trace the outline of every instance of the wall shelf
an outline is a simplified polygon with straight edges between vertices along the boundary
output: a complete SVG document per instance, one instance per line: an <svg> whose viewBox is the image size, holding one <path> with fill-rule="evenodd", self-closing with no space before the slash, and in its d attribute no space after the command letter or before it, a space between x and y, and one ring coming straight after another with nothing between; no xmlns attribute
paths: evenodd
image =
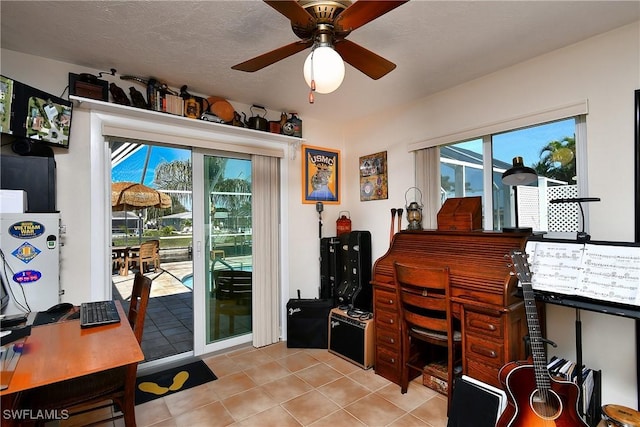
<svg viewBox="0 0 640 427"><path fill-rule="evenodd" d="M288 145L292 147L291 158L295 160L295 155L299 150L301 144L305 143L304 139L300 138L217 123L184 117L162 112L155 111L75 96L70 96L74 109L120 115L132 119L144 120L156 122L171 126L182 127L187 127L191 130L205 132L213 138L219 138L224 141L252 144L258 144L271 143Z"/></svg>

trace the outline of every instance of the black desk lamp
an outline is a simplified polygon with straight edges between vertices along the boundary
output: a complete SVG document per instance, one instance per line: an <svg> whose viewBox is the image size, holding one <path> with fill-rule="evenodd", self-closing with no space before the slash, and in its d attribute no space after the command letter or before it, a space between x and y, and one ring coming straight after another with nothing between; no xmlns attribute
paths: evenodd
<svg viewBox="0 0 640 427"><path fill-rule="evenodd" d="M565 203L577 203L581 214L582 230L577 233L577 241L580 243L585 243L591 240L591 236L585 232L585 220L584 211L582 205L583 202L596 202L602 199L595 197L581 197L579 198L567 198L553 199L549 201L550 204Z"/></svg>
<svg viewBox="0 0 640 427"><path fill-rule="evenodd" d="M518 185L526 185L536 181L538 176L534 169L524 166L523 158L518 156L513 158L513 166L502 174L502 183L505 185L512 186L514 190L514 196L515 202L514 206L515 220L515 227L503 227L503 232L526 232L530 233L533 231L531 227L519 227L517 189Z"/></svg>

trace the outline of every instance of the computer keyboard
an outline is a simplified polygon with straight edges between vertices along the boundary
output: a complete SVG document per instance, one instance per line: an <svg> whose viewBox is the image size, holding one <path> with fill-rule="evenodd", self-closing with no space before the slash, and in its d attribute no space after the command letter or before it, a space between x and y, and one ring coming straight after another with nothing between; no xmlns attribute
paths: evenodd
<svg viewBox="0 0 640 427"><path fill-rule="evenodd" d="M120 317L114 301L100 301L94 302L82 303L80 307L80 323L82 328L98 326L120 322Z"/></svg>

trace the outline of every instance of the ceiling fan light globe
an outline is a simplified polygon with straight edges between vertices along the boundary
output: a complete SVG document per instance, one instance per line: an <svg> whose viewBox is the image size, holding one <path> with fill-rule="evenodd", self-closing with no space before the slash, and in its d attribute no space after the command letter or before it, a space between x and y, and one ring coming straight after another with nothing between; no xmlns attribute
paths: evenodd
<svg viewBox="0 0 640 427"><path fill-rule="evenodd" d="M313 79L315 82L315 91L322 94L327 94L332 92L339 88L344 78L345 72L344 62L338 53L332 47L322 46L314 49L307 57L304 64L303 70L305 81L310 88Z"/></svg>

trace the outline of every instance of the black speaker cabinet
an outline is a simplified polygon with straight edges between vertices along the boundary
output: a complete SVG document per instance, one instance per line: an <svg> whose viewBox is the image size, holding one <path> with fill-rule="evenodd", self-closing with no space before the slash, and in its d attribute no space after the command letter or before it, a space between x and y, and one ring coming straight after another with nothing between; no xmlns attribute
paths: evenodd
<svg viewBox="0 0 640 427"><path fill-rule="evenodd" d="M330 312L333 306L333 301L329 299L290 299L287 304L287 347L292 348L328 348L328 338L327 323Z"/></svg>
<svg viewBox="0 0 640 427"><path fill-rule="evenodd" d="M375 358L375 332L373 319L365 320L349 317L346 312L338 308L334 308L330 313L329 324L329 351L363 368L367 369L373 366Z"/></svg>

